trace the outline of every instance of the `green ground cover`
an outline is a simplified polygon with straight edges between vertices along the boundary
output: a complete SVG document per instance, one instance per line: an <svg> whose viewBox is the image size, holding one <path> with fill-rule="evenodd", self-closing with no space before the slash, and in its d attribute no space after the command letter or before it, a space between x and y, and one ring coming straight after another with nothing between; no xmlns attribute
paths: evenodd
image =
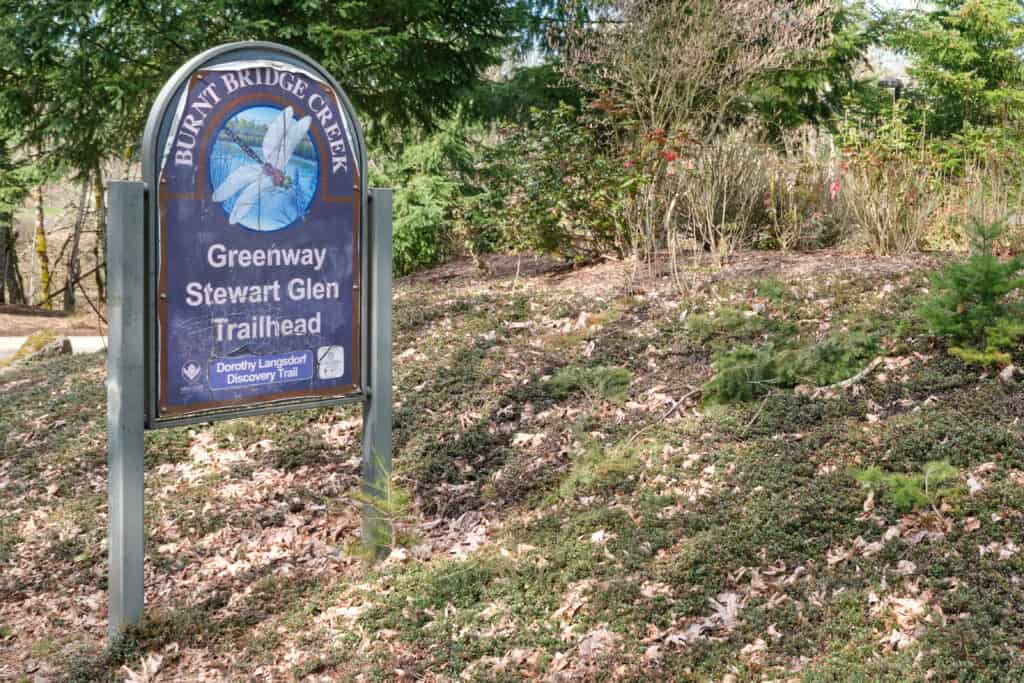
<svg viewBox="0 0 1024 683"><path fill-rule="evenodd" d="M563 278L417 280L399 284L395 304L395 434L397 483L410 492L413 511L400 523L399 544L385 562L368 567L356 552L359 519L350 493L358 477L359 417L352 409L332 409L155 432L147 435L147 620L113 648L105 647L105 460L103 360L100 356L59 357L0 374L0 680L119 680L156 670L160 680L458 680L1002 681L1024 679L1024 391L952 356L915 319L928 273L904 266L858 270L852 257L845 267L751 277L723 271L685 298L656 283L623 294L609 270ZM774 354L756 392L723 400L708 385L723 357L739 348ZM882 358L862 380L848 387L827 387L857 371ZM946 463L940 482L926 482L929 463Z"/></svg>

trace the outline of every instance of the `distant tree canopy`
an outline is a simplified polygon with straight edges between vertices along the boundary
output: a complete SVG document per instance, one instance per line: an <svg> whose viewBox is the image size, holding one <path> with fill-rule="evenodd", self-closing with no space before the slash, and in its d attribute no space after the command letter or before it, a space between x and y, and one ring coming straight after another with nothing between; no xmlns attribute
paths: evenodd
<svg viewBox="0 0 1024 683"><path fill-rule="evenodd" d="M188 58L219 43L250 39L277 41L301 50L320 62L341 81L366 120L379 124L429 124L451 111L461 93L476 83L482 70L501 61L502 52L527 30L529 7L504 0L313 0L292 3L279 0L173 0L134 2L111 0L0 0L0 126L17 132L18 145L40 150L51 165L86 172L110 156L124 154L138 139L147 110L162 83Z"/></svg>
<svg viewBox="0 0 1024 683"><path fill-rule="evenodd" d="M1024 106L1024 9L1020 0L935 0L932 9L893 13L889 16L891 45L911 59L909 74L917 83L922 102L920 119L929 136L942 137L958 133L968 126L994 126L1020 128Z"/></svg>

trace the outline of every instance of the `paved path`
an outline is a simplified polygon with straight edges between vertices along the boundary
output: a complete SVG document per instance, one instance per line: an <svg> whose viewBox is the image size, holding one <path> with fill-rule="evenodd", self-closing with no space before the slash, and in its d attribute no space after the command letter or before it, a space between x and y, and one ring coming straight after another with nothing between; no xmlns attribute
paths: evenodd
<svg viewBox="0 0 1024 683"><path fill-rule="evenodd" d="M73 353L92 353L106 349L106 338L98 336L70 336L69 339L71 343ZM18 350L25 341L26 337L0 337L0 360L10 357Z"/></svg>

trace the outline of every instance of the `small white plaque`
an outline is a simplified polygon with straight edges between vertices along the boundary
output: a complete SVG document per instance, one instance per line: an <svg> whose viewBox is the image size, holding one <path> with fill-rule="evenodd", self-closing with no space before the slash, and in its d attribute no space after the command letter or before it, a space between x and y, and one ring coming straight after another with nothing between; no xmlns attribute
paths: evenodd
<svg viewBox="0 0 1024 683"><path fill-rule="evenodd" d="M342 346L332 345L332 346L320 346L317 351L318 369L318 377L321 379L333 379L341 377L344 373L345 366L344 357L344 350Z"/></svg>

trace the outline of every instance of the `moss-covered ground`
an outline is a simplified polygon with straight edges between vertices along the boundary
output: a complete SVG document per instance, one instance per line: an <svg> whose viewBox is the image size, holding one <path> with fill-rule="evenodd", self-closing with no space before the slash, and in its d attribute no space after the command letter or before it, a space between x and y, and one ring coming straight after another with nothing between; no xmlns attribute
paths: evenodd
<svg viewBox="0 0 1024 683"><path fill-rule="evenodd" d="M384 562L368 565L358 552L359 511L349 495L358 478L360 415L352 408L319 410L147 433L147 618L111 648L106 643L106 486L104 358L59 356L0 376L0 680L286 680L1024 681L1024 390L949 356L941 341L926 335L915 314L927 273L908 264L866 268L853 256L817 268L720 272L680 295L664 282L629 283L615 267L565 276L420 278L398 284L395 299L395 481L412 495L412 513L399 520L399 544ZM717 358L743 346L805 352L789 389L769 381L747 402L701 400ZM855 476L869 467L915 476L933 461L949 461L957 475L923 505L905 507L885 490L867 490ZM820 386L856 373L880 355L881 361L859 382L842 388Z"/></svg>

